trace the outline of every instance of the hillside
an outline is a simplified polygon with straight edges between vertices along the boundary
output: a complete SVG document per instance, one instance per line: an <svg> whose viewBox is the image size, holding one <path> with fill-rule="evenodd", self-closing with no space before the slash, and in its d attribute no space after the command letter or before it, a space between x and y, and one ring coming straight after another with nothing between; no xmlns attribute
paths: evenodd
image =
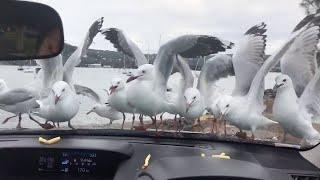
<svg viewBox="0 0 320 180"><path fill-rule="evenodd" d="M135 64L134 59L130 58L131 57L125 56L120 52L105 50L100 50L90 49L89 48L87 57L83 58L79 66L82 67L86 67L90 64L100 64L104 66L107 66L115 68L124 68L124 63L126 68L136 68ZM22 60L20 61L1 61L0 64L5 65L36 65L36 62L32 60L33 61L26 60ZM66 43L63 52L62 51L63 62L65 62L71 54L75 51L76 48L77 47ZM203 58L196 58L192 59L188 59L190 67L194 70L195 69L200 70L203 64ZM153 62L156 56L156 54L146 54L147 59L150 59L151 64ZM279 71L279 65L273 70L274 71ZM209 57L204 58L208 60ZM125 59L125 63L124 62Z"/></svg>

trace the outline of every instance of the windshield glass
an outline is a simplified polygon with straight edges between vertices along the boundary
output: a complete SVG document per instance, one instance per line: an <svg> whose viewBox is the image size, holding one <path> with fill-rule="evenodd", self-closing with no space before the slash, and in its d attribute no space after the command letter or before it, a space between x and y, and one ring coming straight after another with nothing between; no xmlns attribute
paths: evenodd
<svg viewBox="0 0 320 180"><path fill-rule="evenodd" d="M64 28L65 44L62 54L56 57L44 60L10 61L1 61L0 86L1 129L27 129L122 129L134 131L156 132L157 135L172 134L182 138L185 133L193 133L194 137L208 135L224 140L247 141L253 143L265 143L275 145L290 145L294 147L309 147L317 144L320 140L319 130L320 96L318 60L319 17L314 14L320 6L317 1L297 0L266 0L262 1L232 0L191 0L185 1L171 0L133 1L129 0L105 1L101 0L87 1L38 1L54 8L61 16Z"/></svg>

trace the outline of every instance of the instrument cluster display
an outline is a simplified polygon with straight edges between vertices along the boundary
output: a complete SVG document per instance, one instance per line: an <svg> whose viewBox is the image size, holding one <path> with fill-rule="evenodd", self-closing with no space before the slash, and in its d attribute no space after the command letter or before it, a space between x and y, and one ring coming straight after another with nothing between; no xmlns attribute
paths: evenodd
<svg viewBox="0 0 320 180"><path fill-rule="evenodd" d="M41 172L53 172L57 173L58 172L76 174L91 174L95 172L97 165L97 155L95 152L83 151L57 151L53 152L44 152L40 154L38 162L38 171Z"/></svg>

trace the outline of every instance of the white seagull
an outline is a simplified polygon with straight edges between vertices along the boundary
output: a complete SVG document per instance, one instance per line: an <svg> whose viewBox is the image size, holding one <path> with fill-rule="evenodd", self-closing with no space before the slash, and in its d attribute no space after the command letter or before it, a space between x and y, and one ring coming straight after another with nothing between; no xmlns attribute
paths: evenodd
<svg viewBox="0 0 320 180"><path fill-rule="evenodd" d="M155 124L157 132L156 117L157 114L168 111L168 102L165 97L166 97L167 81L172 71L175 55L178 54L184 57L189 57L202 56L222 51L224 51L232 45L232 43L224 41L212 36L194 35L185 35L172 40L161 46L158 52L154 65L149 64L145 64L139 67L135 75L132 79L135 79L128 88L127 95L129 103L135 107L140 112L145 115L150 116Z"/></svg>
<svg viewBox="0 0 320 180"><path fill-rule="evenodd" d="M143 53L139 48L136 43L131 40L123 31L117 28L107 28L100 31L105 37L105 39L109 40L118 51L134 59L138 67L144 64L148 64L148 61ZM112 80L112 87L109 88L112 92L110 97L112 102L110 102L110 106L114 107L123 113L123 124L126 118L124 113L132 113L133 115L132 128L134 124L136 110L128 103L126 93L127 95L127 83L120 79L117 78ZM128 72L127 75L129 78L128 83L133 76L133 72ZM139 119L141 124L143 124L143 116L144 115L140 114ZM118 82L120 86L117 85Z"/></svg>
<svg viewBox="0 0 320 180"><path fill-rule="evenodd" d="M99 98L96 94L90 94L90 92L94 92L89 88L82 88L83 86L78 85L74 85L72 78L75 67L80 64L82 58L87 57L87 51L97 33L99 32L103 22L103 17L101 17L92 24L89 29L82 44L75 50L67 60L65 64L62 67L62 60L61 55L59 55L53 59L49 60L38 60L37 62L41 65L42 69L43 82L42 89L46 90L45 97L48 96L48 89L52 89L53 85L57 82L62 81L62 80L68 84L74 93L81 94L93 99L97 102ZM59 121L55 121L51 119L47 119L46 124L48 124L48 121L52 121L54 124L57 122L59 126ZM48 99L42 102L43 105L50 98L43 98ZM40 99L44 97L42 96L41 95ZM86 90L89 89L89 91Z"/></svg>
<svg viewBox="0 0 320 180"><path fill-rule="evenodd" d="M307 88L299 99L298 98L294 90L292 81L290 77L286 75L279 75L276 79L276 83L275 87L277 91L273 106L273 110L274 120L280 123L284 130L284 136L283 141L285 141L287 133L288 133L296 137L301 138L305 140L311 144L317 144L320 140L320 135L318 131L312 127L312 112L315 108L319 113L320 109L319 103L320 87L320 80L319 82L320 71L318 71L316 76L310 82L306 88Z"/></svg>
<svg viewBox="0 0 320 180"><path fill-rule="evenodd" d="M122 118L122 113L121 113L113 108L111 107L109 103L105 103L103 104L98 104L94 105L94 106L91 110L86 113L87 115L93 112L102 117L104 117L110 120L109 125L111 125L113 121L118 120Z"/></svg>
<svg viewBox="0 0 320 180"><path fill-rule="evenodd" d="M38 103L40 107L39 109L32 112L34 114L47 120L48 121L52 121L53 123L58 122L68 122L68 127L74 129L70 122L73 117L78 113L80 104L78 100L77 96L73 90L71 88L69 84L63 81L59 81L55 83L54 83L51 89L52 90L48 97L44 99L40 100L37 100L37 104Z"/></svg>
<svg viewBox="0 0 320 180"><path fill-rule="evenodd" d="M119 78L113 78L111 82L111 86L109 90L110 90L109 100L108 100L111 107L118 111L122 113L123 117L123 121L122 124L121 129L123 129L124 123L126 119L125 113L130 113L133 115L132 126L131 128L133 128L134 123L135 119L135 108L131 105L129 103L127 97L127 85L125 81L123 79Z"/></svg>
<svg viewBox="0 0 320 180"><path fill-rule="evenodd" d="M166 99L168 100L169 106L167 112L174 115L174 120L176 125L176 129L177 129L176 118L178 114L180 117L185 117L187 106L185 102L184 95L184 93L188 87L193 87L194 79L192 72L187 62L184 58L179 55L175 55L175 67L177 68L178 72L175 73L170 76L169 79L167 86ZM175 82L173 84L173 80L174 78ZM178 83L175 81L178 80ZM193 119L195 118L190 117Z"/></svg>
<svg viewBox="0 0 320 180"><path fill-rule="evenodd" d="M284 140L286 139L286 134L289 133L296 137L305 139L310 142L314 140L320 140L320 134L312 126L312 117L320 115L319 97L320 91L319 78L320 74L319 69L306 86L300 98L297 97L297 92L292 77L298 78L306 74L311 74L317 70L310 68L310 63L307 61L313 61L315 57L315 50L319 40L319 27L314 27L307 30L299 36L296 39L289 49L287 54L290 53L291 59L287 59L287 68L293 68L288 70L291 75L279 75L276 79L276 83L275 88L277 91L273 107L273 111L274 119L281 124L285 131ZM300 68L296 69L298 65Z"/></svg>
<svg viewBox="0 0 320 180"><path fill-rule="evenodd" d="M120 112L111 107L109 103L108 102L104 103L98 94L91 89L83 86L77 85L75 85L75 89L78 91L83 91L81 92L77 92L80 94L89 94L86 96L92 96L91 99L95 100L96 103L91 110L86 113L88 115L93 112L102 117L104 117L110 120L110 123L111 125L114 120L118 120L121 119L122 115Z"/></svg>
<svg viewBox="0 0 320 180"><path fill-rule="evenodd" d="M217 118L220 113L220 111L217 105L219 101L223 101L224 99L228 99L227 94L225 93L214 84L221 78L235 74L236 83L231 96L242 96L248 93L251 83L255 75L264 62L264 52L266 44L266 25L264 22L259 24L251 27L245 32L242 40L236 45L233 57L225 54L218 54L211 58L205 63L199 76L197 88L190 88L185 91L185 97L188 107L186 115L190 117L197 117L201 116L205 108L206 108ZM225 134L226 132L226 125L225 127Z"/></svg>
<svg viewBox="0 0 320 180"><path fill-rule="evenodd" d="M10 120L11 119L18 116L19 120L17 126L16 125L17 130L22 128L21 126L22 114L26 113L28 114L30 119L35 122L39 125L44 128L49 128L53 127L49 124L43 124L36 121L30 114L30 113L33 109L38 107L37 103L36 102L37 95L35 92L28 89L24 88L9 89L6 83L2 78L0 81L0 109L15 114L15 115L8 117L1 123L4 124Z"/></svg>
<svg viewBox="0 0 320 180"><path fill-rule="evenodd" d="M269 70L273 67L278 63L285 53L290 52L288 50L296 40L301 40L299 39L308 40L300 37L302 37L313 32L318 35L318 27L313 27L304 31L303 31L292 37L274 54L267 59L255 76L253 80L248 93L244 96L230 96L230 98L218 104L222 112L222 115L226 117L231 123L242 129L251 130L252 134L252 138L254 139L254 133L257 128L264 127L275 122L263 116L262 113L264 111L265 107L263 103L264 85L264 79ZM298 44L303 45L303 42ZM298 46L303 49L303 46Z"/></svg>

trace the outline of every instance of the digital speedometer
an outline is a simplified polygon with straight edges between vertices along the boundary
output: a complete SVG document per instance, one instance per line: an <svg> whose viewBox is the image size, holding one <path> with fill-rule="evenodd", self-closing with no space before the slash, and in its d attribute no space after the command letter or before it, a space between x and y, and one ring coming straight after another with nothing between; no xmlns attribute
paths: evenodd
<svg viewBox="0 0 320 180"><path fill-rule="evenodd" d="M94 173L97 165L97 153L88 151L78 151L70 150L68 151L44 152L40 154L39 158L38 171L43 172L59 172L77 174L89 174Z"/></svg>

